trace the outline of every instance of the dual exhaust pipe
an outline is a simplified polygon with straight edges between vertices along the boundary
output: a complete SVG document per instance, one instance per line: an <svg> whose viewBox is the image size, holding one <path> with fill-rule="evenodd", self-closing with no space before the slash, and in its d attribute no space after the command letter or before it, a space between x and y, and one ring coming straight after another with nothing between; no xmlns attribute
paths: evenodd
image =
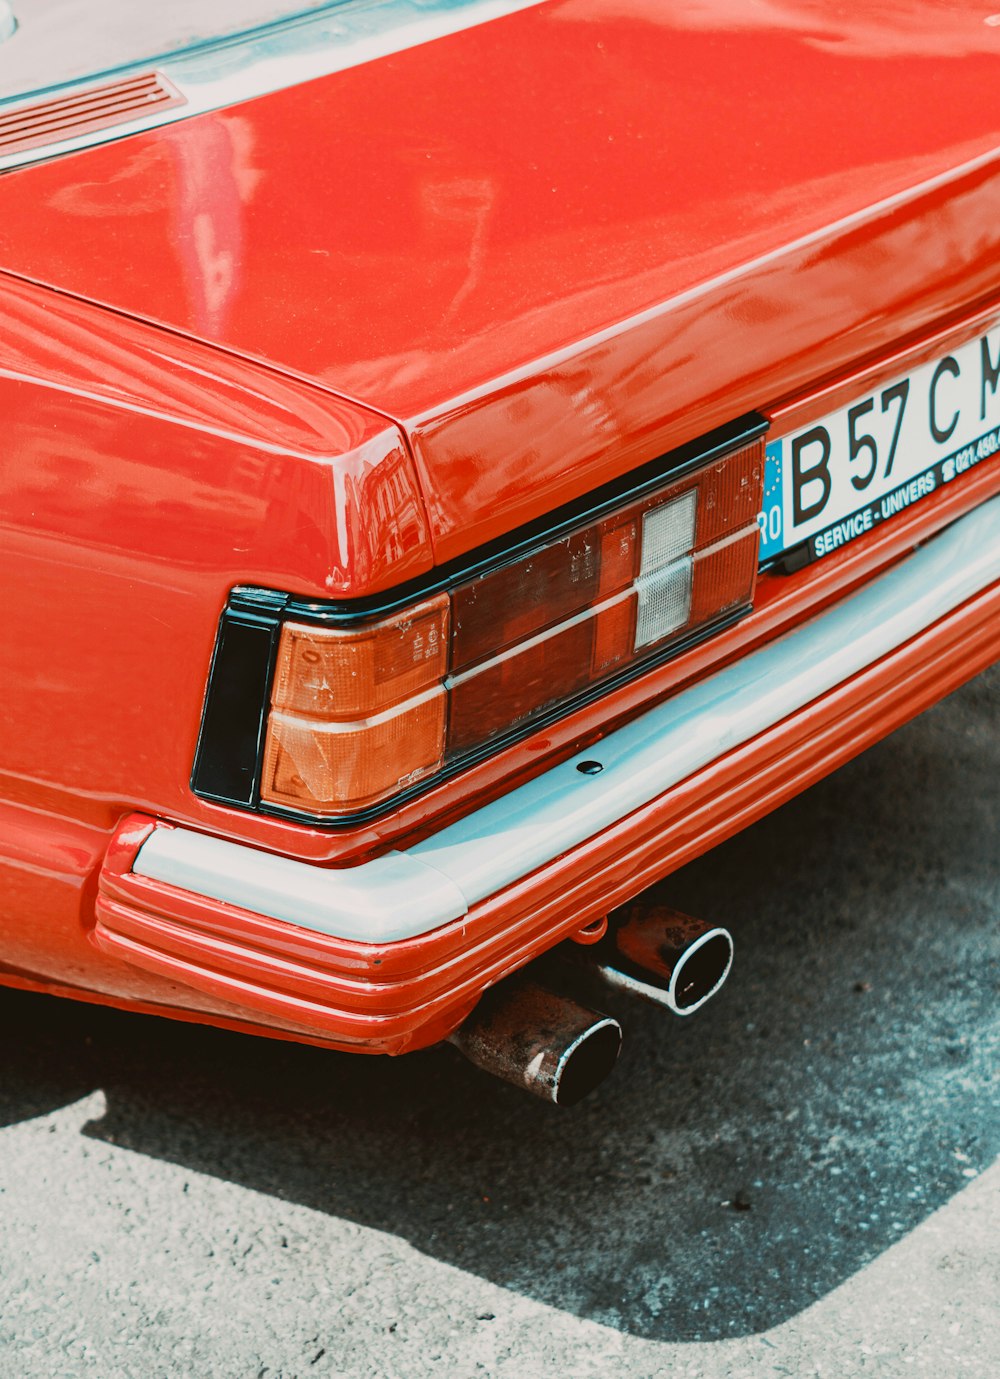
<svg viewBox="0 0 1000 1379"><path fill-rule="evenodd" d="M610 1074L619 1054L623 1033L618 1021L582 1004L570 992L612 989L646 1000L679 1016L690 1016L716 994L727 978L733 960L733 942L729 932L666 907L634 903L610 915L606 934L588 947L565 943L535 966L531 975L516 975L490 990L449 1040L477 1066L548 1101L565 1106L576 1104Z"/></svg>

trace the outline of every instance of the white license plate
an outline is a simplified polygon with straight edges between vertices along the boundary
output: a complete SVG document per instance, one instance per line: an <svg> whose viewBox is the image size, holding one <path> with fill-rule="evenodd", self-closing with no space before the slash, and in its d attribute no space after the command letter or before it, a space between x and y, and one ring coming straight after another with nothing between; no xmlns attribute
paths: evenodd
<svg viewBox="0 0 1000 1379"><path fill-rule="evenodd" d="M760 518L762 563L794 550L799 564L825 556L925 498L1000 450L1000 323L982 335L794 433L767 444L764 506Z"/></svg>

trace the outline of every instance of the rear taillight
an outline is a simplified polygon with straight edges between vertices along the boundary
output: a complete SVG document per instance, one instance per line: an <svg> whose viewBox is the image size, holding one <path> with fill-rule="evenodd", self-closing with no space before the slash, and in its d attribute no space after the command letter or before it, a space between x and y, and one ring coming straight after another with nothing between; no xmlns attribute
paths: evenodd
<svg viewBox="0 0 1000 1379"><path fill-rule="evenodd" d="M271 599L270 691L258 732L256 782L247 804L331 821L357 816L494 748L749 608L756 575L764 442L757 438L669 478L645 479L624 500L603 496L590 520L562 520L555 532L521 541L513 552L480 562L469 575L441 582L434 592L385 613L361 617L348 605L301 604L259 590L260 607ZM199 781L202 766L221 779L204 730L193 784L202 793L220 797ZM206 714L209 723L219 667L218 649Z"/></svg>
<svg viewBox="0 0 1000 1379"><path fill-rule="evenodd" d="M261 796L268 803L325 815L365 808L434 771L442 762L446 716L449 601L443 593L403 612L354 630L328 629L290 621L282 627L274 676L262 773Z"/></svg>

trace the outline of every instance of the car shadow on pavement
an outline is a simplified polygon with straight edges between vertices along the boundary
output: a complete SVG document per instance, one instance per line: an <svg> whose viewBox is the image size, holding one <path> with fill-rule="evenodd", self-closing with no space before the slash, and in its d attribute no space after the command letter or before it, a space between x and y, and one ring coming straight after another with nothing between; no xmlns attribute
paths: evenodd
<svg viewBox="0 0 1000 1379"><path fill-rule="evenodd" d="M994 672L659 888L672 904L732 925L738 954L730 984L712 1004L687 1022L615 1003L628 1020L620 1068L598 1092L572 1111L556 1111L474 1071L450 1048L397 1060L356 1058L8 992L0 996L7 1055L0 1124L102 1088L109 1108L86 1132L96 1138L404 1238L425 1254L560 1309L656 1340L717 1339L771 1329L825 1295L941 1206L1000 1151L1000 1112L994 1092L998 1045L998 674Z"/></svg>

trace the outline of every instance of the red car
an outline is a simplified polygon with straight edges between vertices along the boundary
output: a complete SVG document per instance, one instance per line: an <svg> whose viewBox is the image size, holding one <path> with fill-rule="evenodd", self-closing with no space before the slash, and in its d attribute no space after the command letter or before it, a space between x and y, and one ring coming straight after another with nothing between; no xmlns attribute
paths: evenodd
<svg viewBox="0 0 1000 1379"><path fill-rule="evenodd" d="M5 606L0 797L0 979L7 984L361 1052L401 1053L453 1036L469 1053L557 1100L573 1100L614 1061L619 1026L566 995L596 976L691 1011L719 986L732 956L728 935L628 904L651 883L773 808L997 659L1000 648L1000 18L969 2L849 8L820 1L422 0L67 6L60 0L0 3L0 567ZM559 945L543 976L522 969Z"/></svg>

